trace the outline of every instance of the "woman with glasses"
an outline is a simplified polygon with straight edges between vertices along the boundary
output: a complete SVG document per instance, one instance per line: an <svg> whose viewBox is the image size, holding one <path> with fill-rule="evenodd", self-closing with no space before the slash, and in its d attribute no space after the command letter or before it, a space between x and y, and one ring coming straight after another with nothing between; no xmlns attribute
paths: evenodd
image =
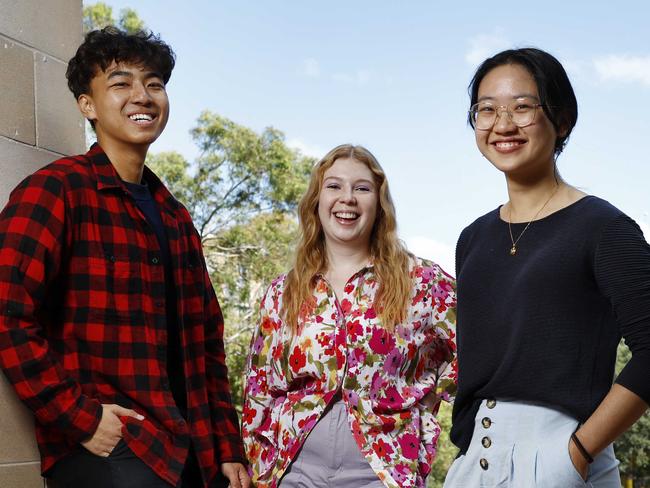
<svg viewBox="0 0 650 488"><path fill-rule="evenodd" d="M421 488L430 470L440 429L435 417L441 399L449 401L455 390L455 282L433 263L412 257L398 240L394 208L384 172L372 154L361 146L342 145L333 149L314 167L308 189L299 206L301 236L293 268L271 284L261 304L261 319L253 336L246 377L242 424L244 442L253 477L257 487Z"/></svg>
<svg viewBox="0 0 650 488"><path fill-rule="evenodd" d="M647 410L650 396L650 249L636 223L606 201L573 188L559 176L556 162L577 120L577 102L565 70L552 55L534 48L503 51L481 63L469 86L471 101L469 116L480 152L505 176L508 202L474 222L461 233L457 247L459 388L453 412L452 441L461 449L447 476L444 488L491 487L620 488L620 480L612 443ZM617 347L622 335L632 352L632 358L612 386Z"/></svg>

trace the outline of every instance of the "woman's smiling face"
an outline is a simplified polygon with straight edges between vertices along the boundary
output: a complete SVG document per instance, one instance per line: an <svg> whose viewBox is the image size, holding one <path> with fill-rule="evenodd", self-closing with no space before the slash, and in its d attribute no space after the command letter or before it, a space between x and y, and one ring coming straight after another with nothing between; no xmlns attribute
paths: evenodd
<svg viewBox="0 0 650 488"><path fill-rule="evenodd" d="M510 175L524 175L538 172L554 166L554 151L557 133L541 106L537 107L533 122L524 127L519 127L513 122L505 109L501 107L493 126L488 130L475 129L476 143L482 154L499 170ZM518 64L506 64L494 68L481 80L478 91L478 102L489 102L497 106L512 106L518 100L524 99L530 102L540 103L537 85L533 77L527 69Z"/></svg>

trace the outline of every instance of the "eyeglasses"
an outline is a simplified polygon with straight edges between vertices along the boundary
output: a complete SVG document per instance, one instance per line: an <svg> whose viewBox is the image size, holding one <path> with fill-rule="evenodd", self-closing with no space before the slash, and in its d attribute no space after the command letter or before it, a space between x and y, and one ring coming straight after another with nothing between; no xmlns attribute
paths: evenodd
<svg viewBox="0 0 650 488"><path fill-rule="evenodd" d="M475 129L480 130L488 130L492 128L496 122L499 114L500 109L506 112L512 123L521 128L531 125L534 121L538 106L541 107L544 105L529 99L518 99L508 105L496 105L488 101L479 102L475 104L470 108L469 113Z"/></svg>

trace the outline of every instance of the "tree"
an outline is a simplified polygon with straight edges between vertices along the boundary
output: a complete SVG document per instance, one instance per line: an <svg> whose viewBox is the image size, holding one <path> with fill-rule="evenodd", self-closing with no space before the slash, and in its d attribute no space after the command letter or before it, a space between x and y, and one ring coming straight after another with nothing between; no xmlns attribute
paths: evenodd
<svg viewBox="0 0 650 488"><path fill-rule="evenodd" d="M191 134L202 152L192 165L180 154L173 152L159 153L148 157L147 164L188 209L201 236L208 268L223 310L226 325L225 342L234 404L240 408L242 402L242 382L251 334L256 322L260 299L270 281L288 268L297 230L295 211L299 199L305 190L313 160L288 147L281 132L272 128L267 128L259 134L222 116L207 111L202 113Z"/></svg>
<svg viewBox="0 0 650 488"><path fill-rule="evenodd" d="M88 5L83 8L83 29L84 33L97 29L101 29L107 26L115 26L127 32L132 33L146 29L145 23L139 17L136 11L130 8L123 8L120 12L118 23L113 16L113 8L102 1L97 3Z"/></svg>
<svg viewBox="0 0 650 488"><path fill-rule="evenodd" d="M616 441L615 445L615 449L617 457L621 462L620 467L622 478L627 479L629 488L634 485L630 481L643 483L641 484L636 483L637 488L644 486L650 486L650 412L647 411L633 426ZM621 342L618 349L617 362L616 370L618 375L628 361L631 357L630 351L625 344Z"/></svg>

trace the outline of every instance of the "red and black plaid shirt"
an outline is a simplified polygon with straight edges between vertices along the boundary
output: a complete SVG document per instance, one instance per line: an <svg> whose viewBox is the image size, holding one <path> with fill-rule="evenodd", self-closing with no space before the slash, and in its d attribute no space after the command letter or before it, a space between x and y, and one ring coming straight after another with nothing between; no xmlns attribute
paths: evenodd
<svg viewBox="0 0 650 488"><path fill-rule="evenodd" d="M187 391L188 421L184 420L174 403L166 373L167 339L164 271L158 239L101 148L95 145L86 155L59 159L25 179L11 194L9 202L0 215L0 364L19 396L34 413L43 473L95 432L101 417L101 404L116 404L139 411L146 420L124 418L123 436L131 450L163 478L174 485L179 481L191 440L208 487L214 483L220 463L244 460L236 413L232 405L224 355L222 315L204 263L200 238L193 225L189 213L146 167L144 175L160 211L170 246Z"/></svg>

